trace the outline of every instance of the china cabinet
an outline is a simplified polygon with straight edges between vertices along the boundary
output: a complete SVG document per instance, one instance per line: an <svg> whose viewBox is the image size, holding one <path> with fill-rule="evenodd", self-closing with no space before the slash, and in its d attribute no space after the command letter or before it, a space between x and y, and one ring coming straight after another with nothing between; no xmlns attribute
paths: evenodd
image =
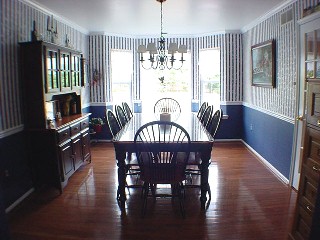
<svg viewBox="0 0 320 240"><path fill-rule="evenodd" d="M83 58L81 52L61 46L41 41L20 43L20 64L23 95L23 102L25 129L26 137L28 145L28 153L30 165L32 169L34 184L36 188L42 188L48 186L54 186L62 192L63 188L67 183L70 176L83 164L91 161L89 129L89 114L82 113L81 99L81 89L84 84L83 76Z"/></svg>

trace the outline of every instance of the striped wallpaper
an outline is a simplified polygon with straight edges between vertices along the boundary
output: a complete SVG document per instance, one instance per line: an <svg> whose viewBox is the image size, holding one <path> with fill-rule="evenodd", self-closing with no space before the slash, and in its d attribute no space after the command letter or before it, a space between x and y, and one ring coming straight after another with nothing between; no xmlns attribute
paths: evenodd
<svg viewBox="0 0 320 240"><path fill-rule="evenodd" d="M193 56L193 70L192 74L193 84L192 94L194 99L199 99L199 81L197 63L199 49L210 47L221 47L221 72L222 76L221 87L221 101L231 102L244 101L245 104L290 118L294 117L296 90L294 85L297 77L296 40L296 20L300 19L304 8L316 5L320 0L298 0L272 16L248 30L244 34L236 33L213 34L206 36L187 38L174 38L176 41L186 43ZM0 64L0 138L12 134L14 129L22 129L23 125L22 102L18 66L19 58L18 42L30 40L33 21L37 23L38 32L45 33L48 16L53 15L36 6L27 0L1 0L0 31L1 41ZM84 103L93 102L107 102L111 101L109 74L109 62L108 58L111 48L128 49L134 52L134 97L138 100L140 96L139 87L139 70L136 49L140 42L155 41L151 38L141 39L100 35L89 35L79 28L72 26L59 18L59 16L53 16L57 21L60 43L64 42L67 34L74 48L83 51L88 60L88 77L91 81L94 72L98 73L100 82L88 85L84 90ZM250 81L250 46L271 38L275 38L277 45L277 88L271 89L252 87ZM281 13L289 9L291 6L293 10L294 20L281 26L279 22Z"/></svg>
<svg viewBox="0 0 320 240"><path fill-rule="evenodd" d="M244 92L243 101L249 106L260 109L265 109L276 114L284 116L292 120L294 117L296 102L297 61L297 30L296 21L299 15L299 9L296 3L294 3L269 18L243 34L243 46L244 56L243 60L244 68L243 80L244 88ZM276 44L276 88L267 88L251 86L251 46L271 39L274 39ZM293 20L281 25L281 14L289 10L292 10L293 16Z"/></svg>
<svg viewBox="0 0 320 240"><path fill-rule="evenodd" d="M240 33L227 33L221 34L191 38L170 38L166 39L168 44L173 41L179 44L185 44L191 53L192 65L192 93L193 99L199 99L199 93L200 89L199 85L198 60L199 50L205 48L220 48L221 52L221 101L242 101L242 37ZM99 80L91 83L91 102L95 103L111 101L110 80L110 53L111 49L119 49L132 51L134 56L133 91L134 100L140 100L140 69L138 55L136 51L138 45L142 44L146 44L150 42L159 42L158 38L146 38L140 39L101 35L93 35L89 36L89 40L90 78L94 79L97 72Z"/></svg>
<svg viewBox="0 0 320 240"><path fill-rule="evenodd" d="M17 129L23 128L22 100L21 91L21 84L19 80L19 47L18 42L31 41L31 32L33 28L33 21L36 21L37 32L45 36L47 25L47 18L52 15L47 13L26 1L12 0L1 0L1 20L0 32L1 40L0 67L0 138L4 137L13 133ZM63 44L67 35L74 48L81 51L86 55L87 49L87 36L79 31L57 20L58 38L62 45Z"/></svg>

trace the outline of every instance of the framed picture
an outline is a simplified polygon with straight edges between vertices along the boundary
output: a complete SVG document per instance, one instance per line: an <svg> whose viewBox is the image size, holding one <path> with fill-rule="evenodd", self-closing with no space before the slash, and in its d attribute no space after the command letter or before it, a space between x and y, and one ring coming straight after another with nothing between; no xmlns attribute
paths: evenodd
<svg viewBox="0 0 320 240"><path fill-rule="evenodd" d="M275 42L274 40L270 40L265 42L255 45L251 47L252 72L252 85L254 86L269 87L275 88Z"/></svg>

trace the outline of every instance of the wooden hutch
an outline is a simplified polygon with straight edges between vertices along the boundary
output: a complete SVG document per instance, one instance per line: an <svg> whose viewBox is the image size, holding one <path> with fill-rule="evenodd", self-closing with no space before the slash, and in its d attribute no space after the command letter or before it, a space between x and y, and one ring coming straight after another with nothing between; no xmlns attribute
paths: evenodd
<svg viewBox="0 0 320 240"><path fill-rule="evenodd" d="M78 51L51 43L40 41L28 42L20 43L20 61L23 96L23 104L25 129L29 160L32 171L34 184L36 188L41 188L47 186L54 186L62 192L63 187L67 184L68 179L83 163L91 161L89 126L89 113L86 114L82 113L81 98L81 89L84 85L84 62L82 54Z"/></svg>

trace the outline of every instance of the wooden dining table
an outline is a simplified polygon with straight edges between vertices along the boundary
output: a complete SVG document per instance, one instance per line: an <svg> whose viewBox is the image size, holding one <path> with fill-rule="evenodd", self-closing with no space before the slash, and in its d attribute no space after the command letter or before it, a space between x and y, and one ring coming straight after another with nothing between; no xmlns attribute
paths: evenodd
<svg viewBox="0 0 320 240"><path fill-rule="evenodd" d="M209 189L208 181L208 177L211 154L214 139L201 123L197 116L197 113L182 113L170 120L182 126L189 133L191 142L190 145L190 152L196 152L200 153L201 159L201 197L200 195L201 207L205 209L207 201L207 193ZM154 114L140 113L134 113L132 118L128 122L113 138L113 143L115 150L115 154L118 170L118 199L120 206L124 207L126 199L125 189L126 179L126 174L125 161L127 156L127 152L131 153L135 152L134 139L135 134L141 126L149 122L159 120L159 116Z"/></svg>

